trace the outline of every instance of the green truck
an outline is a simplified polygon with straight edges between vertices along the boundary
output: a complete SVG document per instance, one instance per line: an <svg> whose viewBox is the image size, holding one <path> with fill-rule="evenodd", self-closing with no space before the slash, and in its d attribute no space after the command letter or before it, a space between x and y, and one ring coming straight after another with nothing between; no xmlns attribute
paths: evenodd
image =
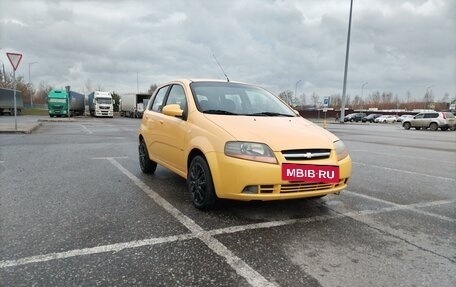
<svg viewBox="0 0 456 287"><path fill-rule="evenodd" d="M68 96L66 91L64 90L60 90L54 89L49 92L47 100L49 116L52 117L63 117L61 116L67 117L68 115Z"/></svg>

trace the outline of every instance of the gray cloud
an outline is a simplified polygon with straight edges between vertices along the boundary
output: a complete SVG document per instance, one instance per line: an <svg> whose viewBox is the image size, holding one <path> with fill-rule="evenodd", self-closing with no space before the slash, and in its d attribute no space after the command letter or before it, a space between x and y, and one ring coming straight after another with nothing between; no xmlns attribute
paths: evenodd
<svg viewBox="0 0 456 287"><path fill-rule="evenodd" d="M9 51L21 52L25 55L18 72L27 75L29 62L38 61L32 68L33 82L36 87L42 80L59 88L69 84L82 92L86 82L117 92L136 92L136 76L138 75L141 90L146 91L150 84L163 82L179 77L202 78L224 78L212 56L214 52L231 79L259 84L276 93L287 89L294 90L296 81L302 80L297 92L309 94L315 92L323 96L341 93L348 22L349 1L259 1L43 1L23 1L5 0L0 3L0 60L9 66L5 53ZM391 0L355 1L354 5L348 81L348 94L359 94L362 83L367 82L365 94L371 91L390 91L403 97L408 90L417 99L422 98L428 86L433 86L434 94L438 100L446 93L456 97L455 28L456 2L451 0L396 1Z"/></svg>

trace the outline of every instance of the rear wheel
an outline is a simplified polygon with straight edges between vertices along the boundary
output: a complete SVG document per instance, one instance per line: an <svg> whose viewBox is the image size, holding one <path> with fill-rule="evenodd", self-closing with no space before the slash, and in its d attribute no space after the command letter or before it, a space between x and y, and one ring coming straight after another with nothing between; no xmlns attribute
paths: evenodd
<svg viewBox="0 0 456 287"><path fill-rule="evenodd" d="M447 131L448 129L448 127L442 127L441 130L443 131Z"/></svg>
<svg viewBox="0 0 456 287"><path fill-rule="evenodd" d="M403 125L404 129L409 130L411 126L412 125L408 122L405 122Z"/></svg>
<svg viewBox="0 0 456 287"><path fill-rule="evenodd" d="M201 156L195 156L191 161L187 177L187 185L190 192L193 205L197 208L201 210L208 210L214 208L217 200L210 170L208 165L205 159Z"/></svg>
<svg viewBox="0 0 456 287"><path fill-rule="evenodd" d="M435 123L431 123L429 127L431 129L429 130L436 131L438 129L438 125Z"/></svg>
<svg viewBox="0 0 456 287"><path fill-rule="evenodd" d="M416 130L420 130L422 128L418 127L415 127Z"/></svg>
<svg viewBox="0 0 456 287"><path fill-rule="evenodd" d="M138 149L139 155L139 159L140 167L143 173L149 174L153 174L155 172L157 165L157 163L151 160L150 160L148 152L147 147L144 140L141 140Z"/></svg>

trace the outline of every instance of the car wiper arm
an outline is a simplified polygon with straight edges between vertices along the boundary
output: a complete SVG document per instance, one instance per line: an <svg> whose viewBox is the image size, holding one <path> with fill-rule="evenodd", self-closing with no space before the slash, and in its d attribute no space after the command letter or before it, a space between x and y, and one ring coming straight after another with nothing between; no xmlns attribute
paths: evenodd
<svg viewBox="0 0 456 287"><path fill-rule="evenodd" d="M250 116L280 116L291 117L295 117L292 115L279 113L273 112L258 112L260 113L247 114Z"/></svg>
<svg viewBox="0 0 456 287"><path fill-rule="evenodd" d="M204 113L210 114L214 114L231 115L239 115L236 113L230 112L225 110L221 110L212 109L208 110L201 111Z"/></svg>

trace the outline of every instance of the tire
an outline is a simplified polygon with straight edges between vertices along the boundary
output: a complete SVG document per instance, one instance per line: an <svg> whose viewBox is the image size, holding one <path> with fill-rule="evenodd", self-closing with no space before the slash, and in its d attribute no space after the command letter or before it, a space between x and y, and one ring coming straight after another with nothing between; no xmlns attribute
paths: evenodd
<svg viewBox="0 0 456 287"><path fill-rule="evenodd" d="M209 166L206 161L202 156L195 156L191 161L187 177L187 183L188 189L190 193L192 202L196 208L204 211L212 209L215 207L217 199Z"/></svg>
<svg viewBox="0 0 456 287"><path fill-rule="evenodd" d="M446 131L450 128L446 127L442 127L441 129L442 131Z"/></svg>
<svg viewBox="0 0 456 287"><path fill-rule="evenodd" d="M157 163L151 160L150 160L148 152L147 147L144 140L141 140L139 145L138 148L139 159L140 167L143 173L149 174L153 174L155 172L157 165Z"/></svg>
<svg viewBox="0 0 456 287"><path fill-rule="evenodd" d="M420 130L422 128L420 127L415 127L416 130Z"/></svg>
<svg viewBox="0 0 456 287"><path fill-rule="evenodd" d="M429 130L436 131L438 129L438 125L435 123L431 123L429 127L431 129Z"/></svg>
<svg viewBox="0 0 456 287"><path fill-rule="evenodd" d="M411 126L412 125L408 122L405 122L403 125L404 129L409 130Z"/></svg>

